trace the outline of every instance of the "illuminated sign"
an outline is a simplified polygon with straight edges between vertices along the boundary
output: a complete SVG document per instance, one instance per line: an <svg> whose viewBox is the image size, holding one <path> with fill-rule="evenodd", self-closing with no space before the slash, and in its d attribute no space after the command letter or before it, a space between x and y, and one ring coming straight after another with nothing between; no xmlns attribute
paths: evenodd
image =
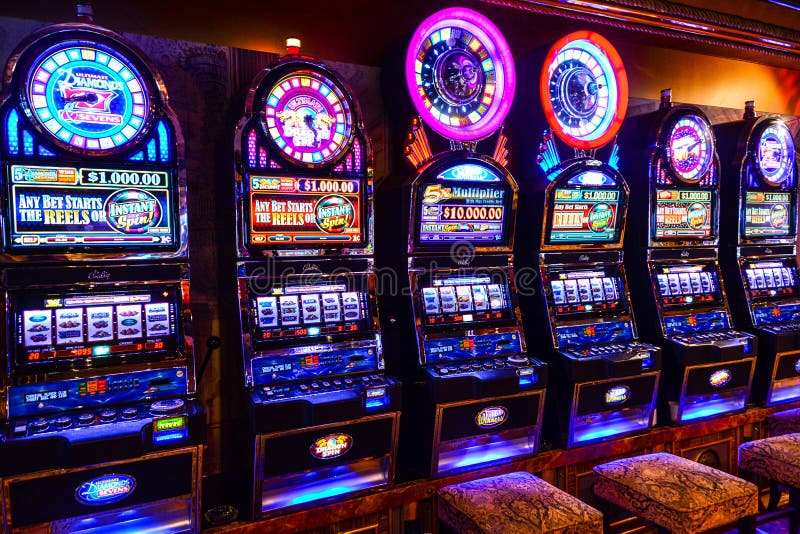
<svg viewBox="0 0 800 534"><path fill-rule="evenodd" d="M109 48L85 45L83 41L68 41L51 48L35 61L27 82L28 91L26 95L31 111L44 130L61 143L74 148L99 152L113 151L138 136L146 128L149 109L149 99L143 79L129 60L118 52Z"/></svg>
<svg viewBox="0 0 800 534"><path fill-rule="evenodd" d="M316 440L310 447L310 452L313 457L320 459L331 459L339 457L347 453L353 447L353 440L352 436L345 434L330 434Z"/></svg>
<svg viewBox="0 0 800 534"><path fill-rule="evenodd" d="M360 181L356 179L324 179L285 177L252 176L250 180L251 189L250 202L250 243L254 245L296 245L302 243L361 243L362 226L360 210Z"/></svg>
<svg viewBox="0 0 800 534"><path fill-rule="evenodd" d="M484 429L493 428L502 425L507 420L508 412L506 408L501 406L492 406L483 409L478 412L475 417L476 425Z"/></svg>
<svg viewBox="0 0 800 534"><path fill-rule="evenodd" d="M422 22L413 34L405 59L405 73L407 89L418 114L435 131L447 139L459 141L478 141L494 133L501 125L511 107L516 83L513 57L505 38L494 24L478 12L461 7L452 7L438 11Z"/></svg>
<svg viewBox="0 0 800 534"><path fill-rule="evenodd" d="M154 431L159 432L176 430L186 428L187 424L187 420L186 416L175 416L177 417L172 417L154 420Z"/></svg>
<svg viewBox="0 0 800 534"><path fill-rule="evenodd" d="M285 157L296 163L310 165L322 164L334 161L346 149L353 137L353 122L349 102L342 87L335 81L315 71L307 70L289 74L276 82L271 88L264 105L264 124L267 136Z"/></svg>
<svg viewBox="0 0 800 534"><path fill-rule="evenodd" d="M9 198L11 219L8 226L11 248L63 249L73 247L88 249L104 247L124 248L169 246L174 244L175 220L170 177L164 172L127 171L106 169L83 169L64 167L45 167L14 165L11 169L11 181Z"/></svg>
<svg viewBox="0 0 800 534"><path fill-rule="evenodd" d="M728 384L731 379L732 375L730 371L726 369L721 369L712 373L709 378L709 383L712 387L716 388L720 388Z"/></svg>
<svg viewBox="0 0 800 534"><path fill-rule="evenodd" d="M552 46L544 61L540 77L539 92L546 118L552 130L571 147L578 149L596 149L611 141L618 131L625 117L628 100L628 86L626 73L620 55L608 40L596 33L589 31L576 31L563 37Z"/></svg>
<svg viewBox="0 0 800 534"><path fill-rule="evenodd" d="M605 403L608 405L619 405L625 403L630 397L631 392L628 386L623 385L621 386L615 386L609 389L605 394Z"/></svg>
<svg viewBox="0 0 800 534"><path fill-rule="evenodd" d="M800 373L800 358L798 358L795 363L794 366L795 371L798 373Z"/></svg>
<svg viewBox="0 0 800 534"><path fill-rule="evenodd" d="M618 239L617 228L618 224L617 213L620 195L619 190L575 189L559 188L554 191L549 239L550 243L612 242Z"/></svg>
<svg viewBox="0 0 800 534"><path fill-rule="evenodd" d="M748 191L745 196L744 209L744 233L746 237L785 236L791 234L791 192L772 192Z"/></svg>
<svg viewBox="0 0 800 534"><path fill-rule="evenodd" d="M488 182L496 182L502 179L495 173L486 167L472 164L462 164L453 166L448 168L437 176L437 180L442 180Z"/></svg>
<svg viewBox="0 0 800 534"><path fill-rule="evenodd" d="M136 485L136 480L132 476L121 474L108 474L87 481L80 485L75 491L75 498L79 503L92 506L96 506L105 505L123 500L134 492Z"/></svg>
<svg viewBox="0 0 800 534"><path fill-rule="evenodd" d="M712 230L712 192L707 190L657 190L656 195L656 211L655 226L656 238L703 238L711 236Z"/></svg>

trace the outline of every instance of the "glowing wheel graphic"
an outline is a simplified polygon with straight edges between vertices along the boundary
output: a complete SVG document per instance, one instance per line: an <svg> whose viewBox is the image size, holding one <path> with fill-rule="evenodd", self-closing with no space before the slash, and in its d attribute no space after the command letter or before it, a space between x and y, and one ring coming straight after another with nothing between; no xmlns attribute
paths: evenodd
<svg viewBox="0 0 800 534"><path fill-rule="evenodd" d="M497 27L481 14L465 8L448 8L434 14L421 23L413 36L406 55L406 81L411 98L419 114L432 129L448 139L465 142L476 141L489 136L500 127L510 108L516 83L513 59L507 43Z"/></svg>
<svg viewBox="0 0 800 534"><path fill-rule="evenodd" d="M333 163L343 154L353 140L354 133L353 126L352 107L344 89L338 82L317 70L301 69L284 76L270 88L264 99L262 126L268 138L284 158L293 163L311 167Z"/></svg>
<svg viewBox="0 0 800 534"><path fill-rule="evenodd" d="M668 138L668 158L671 168L682 181L689 183L698 183L705 175L711 166L715 152L714 139L708 122L702 117L692 114L680 118L671 128Z"/></svg>
<svg viewBox="0 0 800 534"><path fill-rule="evenodd" d="M82 41L67 41L50 48L35 61L27 76L24 94L27 110L43 132L51 136L57 144L70 150L105 154L116 152L145 132L150 107L146 83L131 62L119 52L108 47L86 44Z"/></svg>
<svg viewBox="0 0 800 534"><path fill-rule="evenodd" d="M583 149L595 149L607 144L617 133L625 116L628 96L627 77L619 54L607 40L594 32L580 31L567 35L554 44L546 58L540 79L540 92L542 103L549 125L562 140L574 148Z"/></svg>
<svg viewBox="0 0 800 534"><path fill-rule="evenodd" d="M761 133L758 139L755 154L758 169L762 177L767 184L775 186L781 185L789 179L794 169L795 147L791 133L785 124L780 121L773 121Z"/></svg>

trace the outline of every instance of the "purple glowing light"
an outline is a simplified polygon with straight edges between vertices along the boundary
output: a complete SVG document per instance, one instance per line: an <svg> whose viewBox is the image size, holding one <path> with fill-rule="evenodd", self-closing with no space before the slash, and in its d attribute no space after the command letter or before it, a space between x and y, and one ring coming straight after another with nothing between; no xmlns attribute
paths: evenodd
<svg viewBox="0 0 800 534"><path fill-rule="evenodd" d="M407 52L405 65L407 86L416 110L427 124L436 132L448 139L464 142L474 142L489 136L498 129L509 112L514 95L516 80L513 58L509 46L500 31L489 19L477 12L466 8L454 7L438 11L423 21L413 35ZM432 100L426 90L431 83L423 80L423 69L435 69L439 74L449 66L442 68L441 63L448 52L454 56L451 64L460 66L462 73L462 82L457 91ZM426 52L442 43L450 47L443 53L435 66L426 62ZM451 30L463 30L464 34L472 37L468 42L455 38ZM489 55L481 61L474 51L484 49ZM443 80L441 86L435 88L440 93L448 91L447 83ZM463 46L461 50L455 49L451 42ZM464 69L465 63L472 63L469 69Z"/></svg>

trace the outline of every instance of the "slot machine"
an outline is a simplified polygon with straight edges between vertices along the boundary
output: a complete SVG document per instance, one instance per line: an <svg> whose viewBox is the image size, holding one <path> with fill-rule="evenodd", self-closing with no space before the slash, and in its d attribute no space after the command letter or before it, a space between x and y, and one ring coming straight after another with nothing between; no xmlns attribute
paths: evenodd
<svg viewBox="0 0 800 534"><path fill-rule="evenodd" d="M753 101L747 102L743 120L714 126L719 141L722 170L721 206L723 221L728 221L720 228L722 267L730 294L734 324L758 335L759 346L751 398L769 406L800 400L800 286L798 280L796 251L797 229L797 165L794 141L789 129L778 115L764 115L756 117Z"/></svg>
<svg viewBox="0 0 800 534"><path fill-rule="evenodd" d="M547 374L545 364L528 355L517 300L512 250L517 204L517 183L506 168L508 151L501 128L514 95L515 79L513 58L501 33L486 17L469 9L449 8L430 15L415 31L405 57L406 86L419 116L412 120L405 148L406 159L416 168L415 176L382 187L381 213L387 226L398 226L400 235L378 246L395 254L392 266L405 285L398 293L401 303L391 311L390 322L392 366L410 368L409 378L417 389L406 393L409 403L404 412L417 418L404 425L410 443L408 457L424 475L440 476L530 456L538 453ZM433 154L425 125L442 137L435 140L450 144L450 149ZM492 157L477 151L477 143L492 135L495 142Z"/></svg>
<svg viewBox="0 0 800 534"><path fill-rule="evenodd" d="M257 519L336 498L388 487L393 482L401 395L399 382L384 375L384 361L376 297L376 280L373 262L373 166L371 149L356 102L340 77L330 67L299 54L299 48L254 78L235 137L237 244L238 248L237 277L245 384L248 394L253 450L253 514Z"/></svg>
<svg viewBox="0 0 800 534"><path fill-rule="evenodd" d="M629 187L618 169L619 154L615 141L605 162L597 159L597 151L614 139L627 110L627 78L620 56L607 40L594 32L578 31L557 40L547 55L540 78L541 99L551 131L546 131L536 160L547 179L539 256L539 268L554 354L550 365L554 368L552 383L562 438L568 448L647 431L653 426L662 349L638 340L638 331L628 291L622 247L629 201ZM556 136L575 151L575 157L561 161L556 143Z"/></svg>
<svg viewBox="0 0 800 534"><path fill-rule="evenodd" d="M637 177L634 194L635 217L642 223L629 241L632 271L636 272L635 303L644 311L649 337L663 341L666 354L661 398L664 416L676 424L696 421L721 414L744 410L750 390L758 341L753 335L734 330L718 262L720 168L715 138L708 119L697 106L671 104L671 90L662 91L660 108L654 112L637 117L638 121L628 133L632 146L628 150L639 158L631 163L629 174ZM632 143L651 143L646 146Z"/></svg>
<svg viewBox="0 0 800 534"><path fill-rule="evenodd" d="M199 489L205 418L195 393L187 248L186 189L181 131L168 102L164 82L139 49L118 34L92 24L90 7L78 6L83 22L44 27L18 45L6 65L0 114L2 217L2 387L0 391L0 480L6 532L96 532L119 529L165 533L199 531Z"/></svg>

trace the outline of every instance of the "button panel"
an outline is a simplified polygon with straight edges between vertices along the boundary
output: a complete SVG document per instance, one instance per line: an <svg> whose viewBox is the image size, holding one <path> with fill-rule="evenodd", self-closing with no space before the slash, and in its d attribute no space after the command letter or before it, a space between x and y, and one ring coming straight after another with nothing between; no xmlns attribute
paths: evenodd
<svg viewBox="0 0 800 534"><path fill-rule="evenodd" d="M360 376L330 379L328 378L293 384L265 386L257 390L262 401L284 400L296 397L302 397L312 394L352 390L359 391L366 387L388 385L383 375L373 374Z"/></svg>

